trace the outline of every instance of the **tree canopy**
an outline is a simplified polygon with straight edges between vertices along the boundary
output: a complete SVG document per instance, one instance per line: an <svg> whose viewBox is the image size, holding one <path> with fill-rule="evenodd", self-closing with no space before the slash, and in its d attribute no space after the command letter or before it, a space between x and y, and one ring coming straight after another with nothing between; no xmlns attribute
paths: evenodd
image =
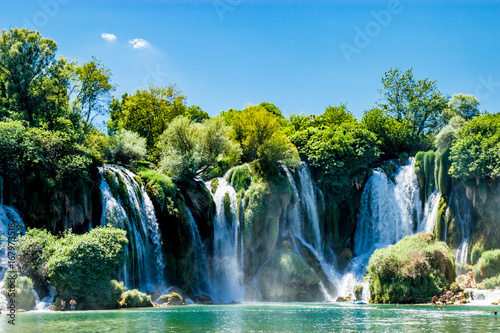
<svg viewBox="0 0 500 333"><path fill-rule="evenodd" d="M437 88L436 82L427 78L420 80L414 78L413 70L411 68L404 72L398 69L391 69L387 71L382 79L383 87L379 92L384 96L380 106L399 121L406 120L412 125L415 135L430 133L434 133L440 128L440 120L442 111L446 108L448 102L448 98L443 96Z"/></svg>

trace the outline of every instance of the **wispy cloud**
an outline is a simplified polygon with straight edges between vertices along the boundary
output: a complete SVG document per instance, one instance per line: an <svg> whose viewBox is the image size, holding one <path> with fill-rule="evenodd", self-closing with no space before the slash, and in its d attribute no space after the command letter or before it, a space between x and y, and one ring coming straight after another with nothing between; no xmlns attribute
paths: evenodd
<svg viewBox="0 0 500 333"><path fill-rule="evenodd" d="M147 48L151 46L149 42L143 39L137 38L136 39L130 40L129 43L132 47L136 49Z"/></svg>
<svg viewBox="0 0 500 333"><path fill-rule="evenodd" d="M108 33L102 33L101 36L103 39L109 42L111 42L117 39L116 35Z"/></svg>

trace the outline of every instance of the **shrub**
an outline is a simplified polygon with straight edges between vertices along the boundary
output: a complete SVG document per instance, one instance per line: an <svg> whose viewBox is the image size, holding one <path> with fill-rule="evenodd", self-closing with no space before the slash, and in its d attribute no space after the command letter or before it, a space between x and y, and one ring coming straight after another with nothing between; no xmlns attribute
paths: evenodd
<svg viewBox="0 0 500 333"><path fill-rule="evenodd" d="M115 162L121 162L127 164L131 164L133 161L142 160L145 158L147 152L146 147L146 139L141 137L138 133L126 130L127 129L121 129L111 138L111 144L107 147L106 152L107 158Z"/></svg>
<svg viewBox="0 0 500 333"><path fill-rule="evenodd" d="M370 280L370 294L375 301L408 303L413 302L425 302L430 297L438 293L442 287L449 286L456 278L453 254L444 242L435 241L432 235L427 233L421 233L404 238L396 244L384 249L376 250L370 259L365 279Z"/></svg>
<svg viewBox="0 0 500 333"><path fill-rule="evenodd" d="M500 249L492 250L483 252L480 258L475 267L481 278L490 278L500 274Z"/></svg>
<svg viewBox="0 0 500 333"><path fill-rule="evenodd" d="M138 307L152 307L153 305L151 301L151 296L149 296L144 293L143 293L136 289L126 291L121 295L120 306L129 308Z"/></svg>
<svg viewBox="0 0 500 333"><path fill-rule="evenodd" d="M483 283L484 287L487 289L496 289L494 288L500 287L500 275L496 275L496 276L484 280Z"/></svg>
<svg viewBox="0 0 500 333"><path fill-rule="evenodd" d="M51 247L56 240L56 237L49 233L48 231L29 227L24 236L17 237L16 244L17 255L16 262L17 266L22 274L31 278L35 285L35 287L45 285L48 278L45 265L50 255L47 249Z"/></svg>
<svg viewBox="0 0 500 333"><path fill-rule="evenodd" d="M35 298L33 288L32 280L28 277L24 276L20 276L17 271L13 270L9 270L5 275L3 283L4 283L4 290L1 291L6 296L8 301L13 300L15 301L16 309L32 310L35 306ZM15 289L11 298L9 295L9 289Z"/></svg>
<svg viewBox="0 0 500 333"><path fill-rule="evenodd" d="M470 257L471 263L473 265L474 265L478 262L481 257L483 252L484 252L484 248L482 243L478 244L476 244L472 249Z"/></svg>
<svg viewBox="0 0 500 333"><path fill-rule="evenodd" d="M24 264L23 269L30 269L39 276L45 276L50 280L50 284L56 289L62 299L75 299L78 303L78 307L84 309L94 309L115 307L117 290L122 288L120 284L114 282L110 283L110 274L123 264L124 256L124 247L128 242L125 231L107 226L105 227L98 227L83 235L75 235L68 231L57 239L43 231L29 230L25 235L18 238L18 243L22 245L22 249L20 262L25 263L29 257L23 258L25 254L32 255L37 252L46 263L39 260L29 267ZM41 240L45 242L42 246L38 245ZM34 252L28 251L32 247Z"/></svg>

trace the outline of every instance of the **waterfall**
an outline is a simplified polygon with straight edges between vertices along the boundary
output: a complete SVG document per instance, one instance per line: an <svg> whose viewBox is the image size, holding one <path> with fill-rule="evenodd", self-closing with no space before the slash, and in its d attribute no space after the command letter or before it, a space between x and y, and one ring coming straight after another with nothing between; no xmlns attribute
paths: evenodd
<svg viewBox="0 0 500 333"><path fill-rule="evenodd" d="M321 233L319 223L317 200L315 190L308 166L305 162L300 162L298 169L298 173L300 181L301 187L301 202L303 211L307 213L307 220L310 224L312 231L312 240L308 240L314 245L314 247L317 251L321 251L322 246L321 237ZM307 225L306 223L304 227Z"/></svg>
<svg viewBox="0 0 500 333"><path fill-rule="evenodd" d="M311 176L306 163L301 161L298 170L301 192L300 196L294 179L288 168L284 165L281 166L285 173L293 189L298 201L292 208L288 217L289 231L293 237L291 237L295 252L301 257L300 251L295 243L295 239L299 241L315 256L324 272L328 278L329 282L333 285L337 285L339 280L339 276L333 265L326 260L321 242L321 237L317 204L315 190L319 193L321 199L324 205L323 195L319 189L314 186ZM309 223L314 232L313 244L309 243L304 235L303 230L307 230ZM330 300L332 295L329 295L323 283L322 282L321 289L325 295L325 300ZM302 215L302 209L306 210L307 218Z"/></svg>
<svg viewBox="0 0 500 333"><path fill-rule="evenodd" d="M24 222L15 208L4 205L3 194L3 178L0 174L0 290L3 290L3 281L9 267L8 250L8 243L13 240L12 237L16 237L21 234L24 234L25 230ZM0 307L7 309L7 299L3 293L0 293Z"/></svg>
<svg viewBox="0 0 500 333"><path fill-rule="evenodd" d="M463 193L453 191L451 195L450 204L450 208L454 213L455 224L459 232L460 240L460 244L456 251L455 262L467 264L469 261L469 255L468 251L469 247L469 240L472 235L475 228L472 211L472 206L470 202Z"/></svg>
<svg viewBox="0 0 500 333"><path fill-rule="evenodd" d="M126 251L126 257L123 269L121 271L121 276L128 288L139 288L150 291L160 290L166 286L164 276L165 264L161 250L162 244L161 237L152 202L146 192L145 187L137 182L133 173L123 167L112 165L106 165L99 169L102 177L100 187L102 195L102 210L101 225L111 224L113 226L126 230L129 241Z"/></svg>
<svg viewBox="0 0 500 333"><path fill-rule="evenodd" d="M439 203L441 198L441 193L436 189L429 197L425 205L424 212L424 217L418 227L418 232L424 231L426 232L433 233L438 210Z"/></svg>
<svg viewBox="0 0 500 333"><path fill-rule="evenodd" d="M211 293L210 276L210 269L208 260L206 254L199 232L196 222L191 212L187 206L186 209L188 217L189 225L194 252L193 250L193 254L194 258L193 263L193 267L195 271L195 276L199 277L198 287L201 292Z"/></svg>
<svg viewBox="0 0 500 333"><path fill-rule="evenodd" d="M213 295L222 303L228 303L234 301L241 301L244 293L242 267L240 267L241 261L241 253L238 249L238 244L240 229L240 225L237 206L236 190L226 181L225 176L218 178L218 185L214 194L211 190L212 186L210 181L206 183L206 187L211 191L216 208L216 213L214 223L214 252L213 261L212 284Z"/></svg>
<svg viewBox="0 0 500 333"><path fill-rule="evenodd" d="M391 181L381 169L375 169L373 174L367 182L363 190L360 205L360 210L354 240L354 250L357 255L373 252L376 248L381 248L395 243L404 237L412 234L421 217L421 203L419 197L418 181L414 171L415 160L411 157L409 165L400 167L395 175L396 185Z"/></svg>
<svg viewBox="0 0 500 333"><path fill-rule="evenodd" d="M371 255L375 249L383 248L395 243L403 238L412 234L420 226L422 218L421 203L419 192L418 180L414 171L415 159L410 157L409 164L398 168L394 176L395 183L389 179L381 169L375 169L372 175L366 183L362 193L356 231L354 238L354 250L357 256L353 258L346 269L340 285L340 290L344 296L351 293L355 285L362 284L362 280ZM436 202L440 202L438 197Z"/></svg>

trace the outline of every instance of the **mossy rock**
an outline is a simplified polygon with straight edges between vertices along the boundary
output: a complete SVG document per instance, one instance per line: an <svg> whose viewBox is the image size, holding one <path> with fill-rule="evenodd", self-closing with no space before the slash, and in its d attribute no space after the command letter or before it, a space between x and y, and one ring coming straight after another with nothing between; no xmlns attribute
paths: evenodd
<svg viewBox="0 0 500 333"><path fill-rule="evenodd" d="M249 189L252 181L252 177L250 168L248 164L243 164L245 165L238 166L231 169L228 174L226 179L233 187L237 193L242 193Z"/></svg>
<svg viewBox="0 0 500 333"><path fill-rule="evenodd" d="M185 302L183 298L180 294L175 292L171 292L171 293L164 295L161 296L158 300L158 304L162 304L167 303L170 305L185 305Z"/></svg>
<svg viewBox="0 0 500 333"><path fill-rule="evenodd" d="M263 268L258 278L257 284L264 301L292 302L295 301L304 302L320 301L323 299L319 285L320 279L312 269L303 261L301 257L294 252L289 242L285 240L278 250L273 253L268 262Z"/></svg>
<svg viewBox="0 0 500 333"><path fill-rule="evenodd" d="M414 303L425 302L431 297L439 292L443 287L447 287L456 280L454 257L452 251L442 242L436 241L432 235L427 233L420 233L405 238L394 245L384 249L376 250L371 257L368 265L366 278L370 283L370 294L373 299L380 302L403 303Z"/></svg>
<svg viewBox="0 0 500 333"><path fill-rule="evenodd" d="M128 290L123 293L119 302L120 307L132 308L137 307L153 307L153 303L151 301L151 296L145 294L136 289Z"/></svg>

